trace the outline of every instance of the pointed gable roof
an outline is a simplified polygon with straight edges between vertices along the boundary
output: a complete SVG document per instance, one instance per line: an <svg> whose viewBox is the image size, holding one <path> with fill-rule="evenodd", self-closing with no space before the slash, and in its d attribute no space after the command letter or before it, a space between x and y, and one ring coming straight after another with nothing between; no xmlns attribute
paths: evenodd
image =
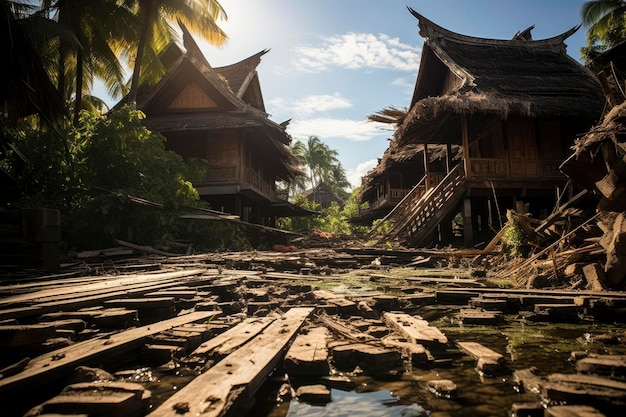
<svg viewBox="0 0 626 417"><path fill-rule="evenodd" d="M297 160L289 148L291 137L286 131L286 124L279 124L269 119L269 115L264 110L256 69L261 57L269 50L264 50L235 64L217 69L211 66L186 28L182 25L185 53L176 45L170 45L181 53L170 49L167 54L169 66L165 75L158 83L138 100L138 106L147 116L142 122L148 129L158 132L209 131L225 129L242 129L248 132L253 131L255 140L267 141L267 145L279 154L280 164L276 167L283 179L289 179L301 175ZM256 98L256 103L250 103L250 98ZM232 86L236 87L238 91L234 91Z"/></svg>
<svg viewBox="0 0 626 417"><path fill-rule="evenodd" d="M265 49L241 61L231 65L214 69L227 80L229 86L238 98L243 100L248 104L264 112L265 108L261 91L259 78L256 69L260 62L262 56L269 52L269 49Z"/></svg>
<svg viewBox="0 0 626 417"><path fill-rule="evenodd" d="M401 137L422 127L425 120L442 119L445 115L482 113L497 115L504 119L511 115L523 117L582 117L596 121L604 108L605 99L597 78L587 69L568 55L564 41L577 30L578 26L552 38L533 41L531 34L532 27L518 33L510 40L487 39L458 34L437 25L409 7L410 14L418 18L419 32L424 39L421 61L409 113L396 133L396 137Z"/></svg>

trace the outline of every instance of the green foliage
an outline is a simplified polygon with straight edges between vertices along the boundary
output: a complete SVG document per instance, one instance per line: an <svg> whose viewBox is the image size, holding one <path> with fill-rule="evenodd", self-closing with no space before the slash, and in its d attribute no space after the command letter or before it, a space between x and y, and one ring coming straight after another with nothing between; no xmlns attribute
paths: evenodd
<svg viewBox="0 0 626 417"><path fill-rule="evenodd" d="M277 226L283 229L305 234L309 234L315 229L340 236L360 235L366 233L368 229L367 227L354 225L349 221L351 217L355 217L358 213L359 208L358 201L359 190L355 189L342 207L334 201L328 208L321 210L319 216L313 216L286 218L278 219ZM295 204L310 210L315 211L319 210L319 204L308 200L300 195L295 197Z"/></svg>
<svg viewBox="0 0 626 417"><path fill-rule="evenodd" d="M387 220L381 219L377 219L372 222L372 226L371 229L376 231L378 234L385 235L390 232L391 228L391 223Z"/></svg>
<svg viewBox="0 0 626 417"><path fill-rule="evenodd" d="M304 234L308 234L314 229L319 227L319 216L314 215L312 216L303 216L279 218L277 220L277 227L282 229ZM319 211L320 205L312 201L310 201L300 195L296 195L293 203L305 209L313 211Z"/></svg>
<svg viewBox="0 0 626 417"><path fill-rule="evenodd" d="M162 135L148 131L139 123L143 113L124 107L106 114L82 112L77 126L61 132L68 144L72 163L67 162L61 137L53 132L39 130L25 126L11 133L15 143L30 163L18 175L27 192L16 206L21 207L51 206L61 210L65 235L71 248L88 249L114 245L117 238L139 244L166 247L178 237L190 234L189 226L178 217L177 209L184 206L204 206L191 182L206 173L206 162L195 160L188 164L177 154L164 148L165 139Z"/></svg>
<svg viewBox="0 0 626 417"><path fill-rule="evenodd" d="M626 2L623 0L592 0L586 2L582 5L580 13L584 25L588 28L587 35L587 45L581 48L581 53L583 58L586 62L590 62L597 54L615 46L626 39Z"/></svg>
<svg viewBox="0 0 626 417"><path fill-rule="evenodd" d="M511 256L516 257L523 255L523 248L526 236L522 229L514 219L509 219L505 225L506 229L501 239L504 246L505 253Z"/></svg>
<svg viewBox="0 0 626 417"><path fill-rule="evenodd" d="M310 174L306 177L302 177L296 178L292 185L292 192L296 193L304 191L307 187L307 180L312 188L321 183L326 184L334 193L343 198L347 195L346 189L350 187L350 184L346 177L345 170L338 159L338 152L322 142L317 136L310 136L306 143L300 141L296 141L290 146L293 153L299 161L302 170Z"/></svg>

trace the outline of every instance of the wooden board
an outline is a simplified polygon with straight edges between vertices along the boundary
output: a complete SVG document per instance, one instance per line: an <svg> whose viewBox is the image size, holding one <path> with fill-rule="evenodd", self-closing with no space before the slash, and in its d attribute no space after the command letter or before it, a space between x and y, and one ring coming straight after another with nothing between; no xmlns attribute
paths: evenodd
<svg viewBox="0 0 626 417"><path fill-rule="evenodd" d="M52 381L54 379L74 370L78 366L93 362L110 355L131 350L142 345L148 336L158 333L179 325L206 320L217 314L216 312L207 311L203 312L195 312L157 323L124 331L113 335L106 339L93 339L50 352L32 359L20 373L0 380L0 395L17 389L27 387L31 390L34 385Z"/></svg>
<svg viewBox="0 0 626 417"><path fill-rule="evenodd" d="M262 331L275 320L269 317L261 318L248 318L234 327L210 339L203 343L190 354L190 356L224 356L231 353L254 337Z"/></svg>
<svg viewBox="0 0 626 417"><path fill-rule="evenodd" d="M444 345L448 343L447 337L438 329L432 326L425 320L418 316L413 316L403 313L388 312L383 314L385 322L393 329L412 343L417 343L428 347L432 347L438 345Z"/></svg>
<svg viewBox="0 0 626 417"><path fill-rule="evenodd" d="M259 335L242 347L225 358L207 371L196 378L149 414L150 417L180 417L181 413L177 410L186 409L184 415L205 417L222 416L235 408L242 402L251 398L272 371L280 359L285 348L308 316L312 313L313 308L293 308L276 320Z"/></svg>
<svg viewBox="0 0 626 417"><path fill-rule="evenodd" d="M490 358L498 360L502 360L504 359L502 355L476 342L457 342L457 346L471 356L476 359L485 358Z"/></svg>
<svg viewBox="0 0 626 417"><path fill-rule="evenodd" d="M327 341L330 335L328 329L324 327L316 327L308 330L306 334L299 335L292 344L285 357L284 366L286 373L292 376L299 376L328 375L329 370Z"/></svg>
<svg viewBox="0 0 626 417"><path fill-rule="evenodd" d="M62 300L67 298L82 297L104 292L111 292L117 289L130 289L134 285L147 286L156 282L200 275L206 271L198 270L191 270L149 274L132 275L111 277L101 281L85 283L76 283L67 287L55 287L2 298L0 300L0 306L13 306L22 303L42 303Z"/></svg>

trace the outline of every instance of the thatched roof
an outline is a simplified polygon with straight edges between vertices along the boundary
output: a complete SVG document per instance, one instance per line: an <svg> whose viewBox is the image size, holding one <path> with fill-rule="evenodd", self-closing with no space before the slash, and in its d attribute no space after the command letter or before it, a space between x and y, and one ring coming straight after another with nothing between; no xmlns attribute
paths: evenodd
<svg viewBox="0 0 626 417"><path fill-rule="evenodd" d="M286 125L273 122L265 111L256 70L261 58L268 50L261 51L241 61L225 67L215 68L210 65L189 33L182 25L184 44L186 51L173 61L162 80L138 100L138 107L147 114L143 122L148 129L163 133L173 132L210 131L225 129L245 130L247 135L265 149L273 150L279 159L276 169L282 179L289 180L304 174L299 167L299 162L289 147L292 139L286 130ZM213 109L189 109L172 111L167 107L188 85L194 81L218 106ZM243 101L247 97L253 97L253 104ZM178 54L169 54L174 58Z"/></svg>
<svg viewBox="0 0 626 417"><path fill-rule="evenodd" d="M409 8L410 12L418 19L421 36L425 39L419 71L409 113L396 134L396 138L418 142L428 140L419 131L430 123L442 122L445 117L454 114L492 114L504 119L510 116L555 118L582 117L596 121L606 103L599 81L589 70L567 55L564 41L576 31L578 26L558 36L542 40L531 40L529 29L509 40L501 40L478 38L455 33L441 27ZM450 85L449 91L441 94L442 88Z"/></svg>
<svg viewBox="0 0 626 417"><path fill-rule="evenodd" d="M325 183L321 182L316 185L316 186L301 193L301 196L306 199L318 203L323 207L330 205L330 203L335 202L341 205L344 203L344 199L339 196Z"/></svg>
<svg viewBox="0 0 626 417"><path fill-rule="evenodd" d="M410 163L415 164L415 169L423 171L424 145L422 144L409 143L401 147L397 146L392 142L383 155L376 167L369 171L366 175L361 178L362 182L359 197L361 200L374 188L376 179L380 177L395 166L399 164ZM446 145L430 145L428 148L428 156L430 162L446 157ZM458 145L452 148L455 155L458 150Z"/></svg>

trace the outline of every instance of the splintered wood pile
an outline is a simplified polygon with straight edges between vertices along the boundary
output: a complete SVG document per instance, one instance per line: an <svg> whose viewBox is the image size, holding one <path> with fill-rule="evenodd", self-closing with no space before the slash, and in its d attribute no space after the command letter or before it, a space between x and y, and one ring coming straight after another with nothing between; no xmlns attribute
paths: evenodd
<svg viewBox="0 0 626 417"><path fill-rule="evenodd" d="M515 257L497 266L499 277L512 279L517 287L539 288L554 287L568 287L573 290L582 288L594 290L613 289L619 288L621 280L615 280L615 285L609 285L603 274L607 248L602 246L601 241L603 214L599 212L589 218L579 209L571 207L571 200L543 221L511 211L507 212L508 222L499 235L501 239L508 228L517 228L522 231L524 239L517 251L526 251L528 255ZM572 199L574 200L583 196L586 191Z"/></svg>
<svg viewBox="0 0 626 417"><path fill-rule="evenodd" d="M559 207L544 221L540 222L518 214L513 215L515 223L523 229L533 250L528 259L507 265L501 273L512 275L519 286L569 285L574 288L584 287L598 291L610 289L624 289L626 283L626 102L612 108L601 123L576 142L573 153L561 166L561 171L583 190L568 202ZM576 212L577 203L583 199L594 202L592 212L586 204L587 213ZM566 227L554 228L560 223Z"/></svg>

